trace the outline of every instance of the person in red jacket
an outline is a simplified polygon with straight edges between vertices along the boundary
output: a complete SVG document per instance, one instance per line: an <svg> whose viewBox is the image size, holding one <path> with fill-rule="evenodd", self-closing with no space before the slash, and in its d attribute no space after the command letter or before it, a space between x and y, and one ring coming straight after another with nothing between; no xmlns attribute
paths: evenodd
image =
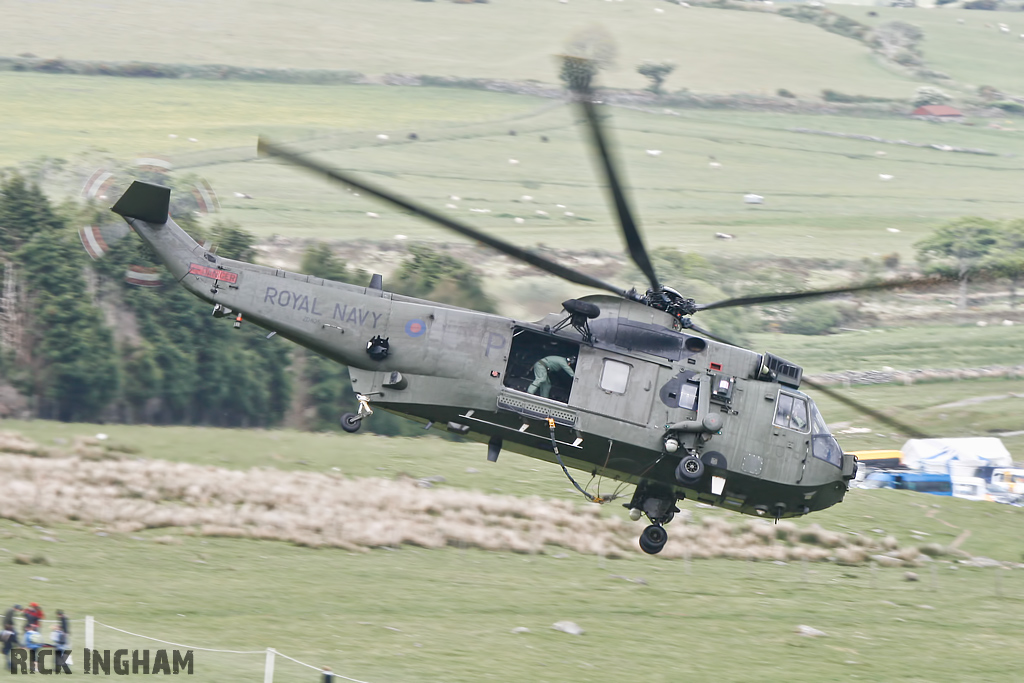
<svg viewBox="0 0 1024 683"><path fill-rule="evenodd" d="M23 611L23 615L26 620L26 629L30 625L38 628L39 624L44 618L44 614L39 604L32 602L29 607Z"/></svg>

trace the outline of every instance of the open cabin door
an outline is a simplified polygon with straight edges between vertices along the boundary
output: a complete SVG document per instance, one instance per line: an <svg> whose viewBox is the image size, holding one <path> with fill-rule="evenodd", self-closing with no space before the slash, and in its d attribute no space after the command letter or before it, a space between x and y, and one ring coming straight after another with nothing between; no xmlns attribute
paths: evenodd
<svg viewBox="0 0 1024 683"><path fill-rule="evenodd" d="M577 365L575 381L569 405L593 413L641 425L647 425L650 419L653 400L657 390L656 383L660 366L656 363L589 347L582 347Z"/></svg>

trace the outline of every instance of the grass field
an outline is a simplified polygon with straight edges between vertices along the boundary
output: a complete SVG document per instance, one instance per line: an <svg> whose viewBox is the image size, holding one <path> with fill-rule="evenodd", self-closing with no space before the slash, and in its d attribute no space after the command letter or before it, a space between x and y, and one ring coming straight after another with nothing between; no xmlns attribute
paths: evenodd
<svg viewBox="0 0 1024 683"><path fill-rule="evenodd" d="M879 370L887 366L901 370L981 367L991 365L1020 365L1024 360L1024 327L937 326L922 325L918 327L884 328L847 332L825 336L815 336L757 333L751 335L755 348L768 350L800 364L808 374L846 370Z"/></svg>
<svg viewBox="0 0 1024 683"><path fill-rule="evenodd" d="M928 67L946 73L975 95L977 86L988 85L1015 94L1024 90L1024 79L1018 69L1005 68L1024 56L1024 43L1019 36L1024 30L1024 22L1016 12L975 11L950 8L935 9L913 8L854 7L830 5L830 9L841 12L861 22L871 25L893 21L903 21L914 24L923 29L925 35L922 45L924 59ZM1010 30L1004 33L997 28L1000 23L1007 25ZM877 17L867 17L867 11L876 11Z"/></svg>
<svg viewBox="0 0 1024 683"><path fill-rule="evenodd" d="M367 681L567 680L598 675L668 681L684 676L739 682L759 678L814 682L858 679L894 681L1013 681L1022 651L1024 576L1020 571L972 568L940 561L916 570L922 580L906 583L903 569L710 560L689 562L637 555L615 560L556 551L535 555L406 547L358 553L297 547L286 543L192 536L170 531L179 544L154 543L168 530L97 534L97 528L74 522L46 528L0 522L0 562L14 554L44 554L51 565L5 565L2 595L5 602L36 600L50 611L60 606L76 618L92 613L101 623L178 643L223 649L259 650L270 645L291 656ZM393 476L397 469L448 476L443 486L486 488L493 482L523 492L564 497L555 468L543 468L530 483L515 480L529 472L533 461L510 454L471 477L464 472L470 447L441 441L216 430L103 426L113 439L142 446L140 457L164 457L240 467L269 464L285 468L321 468L338 461L349 475ZM902 492L853 490L845 502L810 519L830 529L869 535L890 534L907 543L922 538L945 546L969 530L960 548L970 553L1019 563L1024 526L1024 509ZM263 656L196 652L196 681L259 680ZM46 440L96 432L98 426L7 422L0 424ZM145 648L148 642L97 626L98 648ZM312 681L314 673L279 659L275 681ZM587 631L578 638L554 631L552 623L572 619ZM794 633L804 623L829 635L814 640ZM734 515L684 504L696 517ZM81 647L81 623L72 627L76 647ZM307 465L289 460L301 453Z"/></svg>
<svg viewBox="0 0 1024 683"><path fill-rule="evenodd" d="M915 84L877 64L865 46L817 28L769 14L677 7L659 0L608 3L580 0L564 4L549 0L461 5L445 2L414 4L400 0L349 0L343 4L322 0L306 0L294 3L228 1L212 4L189 0L169 4L156 1L22 3L17 0L4 0L0 5L5 21L0 30L0 44L8 55L30 52L39 56L81 59L231 64L251 66L349 69L372 74L403 73L558 82L553 56L563 52L568 38L597 24L611 33L619 51L615 66L606 75L609 86L639 88L648 84L634 69L643 60L671 60L680 65L667 87L724 93L741 91L771 94L783 87L803 96L817 96L823 88L894 97L910 97Z"/></svg>
<svg viewBox="0 0 1024 683"><path fill-rule="evenodd" d="M258 134L320 150L322 159L365 175L438 209L452 202L454 214L518 242L568 248L621 249L573 114L546 99L449 89L223 83L1 73L6 105L0 113L0 164L17 164L45 155L70 159L73 169L54 190L73 192L107 153L123 161L144 154L164 154L211 180L221 197L224 216L263 236L313 237L338 241L452 240L435 228L270 162L252 160ZM633 52L655 46L699 54L679 57L678 82L699 91L773 91L777 84L806 95L828 86L851 92L909 94L913 86L876 65L859 44L808 25L758 13L680 8L663 2L490 4L485 6L362 0L344 6L313 0L282 13L274 3L198 5L114 2L95 12L86 3L0 3L6 21L0 35L11 50L73 58L132 59L446 73L551 80L550 56L571 27L602 19L612 24L624 57L607 82L629 86ZM1024 135L1011 125L939 125L899 119L686 110L676 116L615 109L612 125L649 243L739 258L761 255L856 258L895 252L911 257L913 243L945 220L967 214L1015 218L1021 209L1016 178L1023 171ZM986 149L1004 156L988 157L793 133L795 127L879 136L888 139ZM965 32L950 12L923 10L901 14ZM988 54L969 30L948 55ZM147 35L158 24L167 40L122 40L125 35ZM741 199L748 191L766 196L764 206L747 206ZM1003 61L1020 45L999 43ZM496 25L516 40L492 40ZM714 239L716 231L737 235L730 243ZM414 130L421 139L411 144L405 137Z"/></svg>
<svg viewBox="0 0 1024 683"><path fill-rule="evenodd" d="M162 81L4 73L0 79L10 103L0 115L0 128L13 132L0 143L0 160L10 164L45 154L70 158L78 173L65 175L62 191L73 192L101 159L89 149L107 149L121 160L152 153L177 155L186 169L208 177L222 196L223 215L262 235L388 241L395 237L451 241L449 234L271 162L248 160L258 132L324 150L320 156L439 209L454 202L453 214L521 243L617 250L621 248L579 131L567 109L527 97L452 90L358 86L297 86ZM853 258L895 252L911 256L913 243L942 221L968 213L1010 218L1020 211L1016 177L1024 168L1016 156L986 157L794 133L788 128L803 127L994 150L1008 154L1024 153L1024 134L1015 131L887 119L689 111L673 116L615 109L612 124L649 244L742 257L752 254ZM745 206L741 197L751 191L767 197L763 206ZM715 232L730 232L738 238L727 243L714 239ZM421 137L416 143L404 139L411 130ZM53 108L53 100L67 102L67 108ZM234 192L252 195L252 200L235 198ZM896 176L887 183L878 178L884 173ZM710 155L723 166L709 167Z"/></svg>

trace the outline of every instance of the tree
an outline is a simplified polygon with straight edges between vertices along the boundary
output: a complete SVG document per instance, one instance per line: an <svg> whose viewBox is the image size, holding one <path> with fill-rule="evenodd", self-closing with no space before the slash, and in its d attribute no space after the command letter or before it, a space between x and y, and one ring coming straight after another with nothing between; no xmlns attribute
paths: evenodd
<svg viewBox="0 0 1024 683"><path fill-rule="evenodd" d="M115 397L120 383L120 372L112 336L98 307L94 305L88 294L84 276L85 255L74 232L65 229L57 218L57 225L44 225L23 244L15 256L23 270L25 281L34 283L27 296L26 348L30 357L27 388L34 398L36 412L40 417L70 421L97 420ZM50 211L45 197L41 197L46 206L41 212Z"/></svg>
<svg viewBox="0 0 1024 683"><path fill-rule="evenodd" d="M328 244L317 242L306 248L300 266L300 272L333 281L365 285L368 280L366 272L362 270L350 271L345 261L335 256Z"/></svg>
<svg viewBox="0 0 1024 683"><path fill-rule="evenodd" d="M832 331L842 323L844 316L836 303L823 301L796 305L783 320L780 325L781 331L787 334L814 335L821 335Z"/></svg>
<svg viewBox="0 0 1024 683"><path fill-rule="evenodd" d="M900 21L892 21L880 25L873 30L868 38L869 43L880 53L885 57L905 65L915 65L920 63L921 51L919 45L924 36L924 32L918 26Z"/></svg>
<svg viewBox="0 0 1024 683"><path fill-rule="evenodd" d="M229 320L212 318L209 305L172 283L160 288L138 288L126 284L122 276L128 264L158 266L156 257L142 241L130 237L114 243L103 258L93 262L93 268L103 276L98 292L109 304L130 313L137 335L122 335L119 352L122 370L122 390L118 401L123 419L179 424L205 424L221 426L270 426L281 421L289 409L291 393L291 345L279 338L265 339L266 331L247 323L235 331ZM252 257L254 237L234 224L218 224L212 232L221 240L219 254L229 258Z"/></svg>
<svg viewBox="0 0 1024 683"><path fill-rule="evenodd" d="M600 70L610 68L614 65L617 54L617 49L612 35L600 25L592 25L575 33L566 44L560 74L560 78L569 90L578 90L589 85Z"/></svg>
<svg viewBox="0 0 1024 683"><path fill-rule="evenodd" d="M1004 95L1000 90L993 86L987 85L978 86L978 95L985 100L990 102L1004 99Z"/></svg>
<svg viewBox="0 0 1024 683"><path fill-rule="evenodd" d="M978 217L963 217L939 227L933 235L915 244L919 261L931 272L951 275L957 278L960 284L958 306L963 311L967 306L967 288L970 275L974 273L992 251L996 243L999 232L999 223Z"/></svg>
<svg viewBox="0 0 1024 683"><path fill-rule="evenodd" d="M255 249L256 237L243 229L234 222L217 220L210 232L210 239L217 248L217 254L225 258L236 260L251 262L255 260L256 253Z"/></svg>
<svg viewBox="0 0 1024 683"><path fill-rule="evenodd" d="M913 105L917 107L929 105L940 105L947 104L952 101L952 97L947 94L939 88L928 86L922 86L916 89Z"/></svg>
<svg viewBox="0 0 1024 683"><path fill-rule="evenodd" d="M53 211L48 200L37 185L29 186L21 174L13 174L0 187L0 248L11 253L17 249L33 235L40 231L61 228L63 224Z"/></svg>
<svg viewBox="0 0 1024 683"><path fill-rule="evenodd" d="M662 91L662 87L665 80L676 68L675 64L668 62L652 62L646 61L637 66L637 72L652 81L646 90L659 95Z"/></svg>
<svg viewBox="0 0 1024 683"><path fill-rule="evenodd" d="M991 268L995 273L1009 281L1009 300L1011 308L1016 308L1016 294L1018 286L1024 274L1024 219L1017 219L1003 224L996 237L996 242L986 261L985 265Z"/></svg>
<svg viewBox="0 0 1024 683"><path fill-rule="evenodd" d="M466 308L487 312L495 312L494 303L484 291L481 278L471 266L449 255L438 253L427 247L414 245L410 247L412 257L404 262L395 274L394 290L399 293L414 297L428 299Z"/></svg>

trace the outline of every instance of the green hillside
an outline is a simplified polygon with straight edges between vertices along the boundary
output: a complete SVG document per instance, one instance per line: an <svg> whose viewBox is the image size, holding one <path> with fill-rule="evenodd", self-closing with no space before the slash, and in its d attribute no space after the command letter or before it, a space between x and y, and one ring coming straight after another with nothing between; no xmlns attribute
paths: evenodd
<svg viewBox="0 0 1024 683"><path fill-rule="evenodd" d="M148 153L170 156L181 169L206 176L219 192L224 216L259 234L339 240L452 240L448 234L275 164L252 159L257 134L302 143L331 163L361 172L438 209L454 203L453 213L522 243L619 251L602 192L571 112L551 100L447 88L295 85L96 77L0 72L6 104L0 112L0 165L24 163L43 155L71 160L66 174L47 189L73 195L106 154L123 161ZM620 52L618 66L601 77L609 85L638 88L646 83L632 68L642 59L672 59L679 65L668 86L703 92L771 93L784 86L804 99L827 87L850 93L909 97L917 85L880 63L858 42L773 14L682 7L663 2L556 2L545 0L467 5L396 0L308 1L281 13L276 3L116 2L100 11L88 3L1 3L0 43L10 53L81 59L141 60L440 74L554 82L556 70L552 57L577 30L599 23L613 33ZM650 243L727 256L764 255L855 258L898 252L908 259L914 242L945 220L969 213L1007 219L1019 214L1018 181L1024 137L1008 119L993 129L986 118L948 126L902 119L754 112L615 108L611 126ZM926 28L926 61L939 69L986 59L974 71L1013 80L1012 53L1023 45L974 28L991 13L885 9L877 21L912 20ZM793 127L874 136L887 140L988 150L1001 156L985 156L792 132ZM763 206L743 204L747 192L765 196ZM864 7L848 7L849 16L871 22ZM950 67L951 75L966 82L975 77ZM718 232L736 235L732 242L714 239Z"/></svg>
<svg viewBox="0 0 1024 683"><path fill-rule="evenodd" d="M573 34L598 24L613 33L618 50L617 66L608 73L608 85L639 88L647 82L633 70L642 60L674 60L680 67L669 83L672 89L686 87L700 91L773 93L782 86L802 95L817 95L822 88L846 89L859 93L905 98L913 89L912 82L879 66L863 45L808 25L767 14L680 7L658 0L612 3L595 0L522 0L469 5L446 2L420 3L409 0L306 0L289 4L286 12L279 3L235 0L213 3L190 0L172 3L117 0L112 2L0 3L5 20L0 27L0 44L9 56L24 53L73 59L233 64L242 66L350 69L371 74L406 73L556 82L557 68L553 60Z"/></svg>
<svg viewBox="0 0 1024 683"><path fill-rule="evenodd" d="M599 183L570 110L549 101L511 95L447 89L280 85L145 80L56 75L1 73L0 80L9 104L0 111L0 127L12 133L0 140L0 159L9 164L46 155L72 160L55 192L75 194L104 155L89 150L104 149L123 161L144 154L169 154L184 169L208 177L220 194L225 216L262 235L306 236L339 240L452 239L449 234L271 162L254 160L254 141L261 132L283 141L301 140L331 163L360 172L439 209L452 202L454 214L523 242L571 248L619 249ZM1024 169L1018 156L982 156L791 132L796 127L991 150L1007 155L1024 153L1024 134L1016 131L891 119L683 110L677 116L615 108L611 123L635 202L651 244L728 255L766 254L857 258L897 251L909 257L911 245L942 221L968 213L1004 218L1018 215L1017 176ZM765 196L765 205L748 207L741 198L750 191ZM737 235L734 241L715 240L716 231ZM381 218L369 223L366 212L377 212Z"/></svg>
<svg viewBox="0 0 1024 683"><path fill-rule="evenodd" d="M897 20L914 24L923 29L925 35L922 45L924 59L928 67L945 73L958 82L971 88L971 95L978 86L990 85L1014 95L1024 92L1024 74L1014 66L1024 55L1024 41L1019 37L1024 31L1024 20L1019 13L1006 11L977 11L947 8L930 9L876 8L855 8L839 6L829 6L833 9L870 25ZM1005 24L1009 29L1006 33L999 29L999 24ZM871 9L877 13L877 17L866 16Z"/></svg>

